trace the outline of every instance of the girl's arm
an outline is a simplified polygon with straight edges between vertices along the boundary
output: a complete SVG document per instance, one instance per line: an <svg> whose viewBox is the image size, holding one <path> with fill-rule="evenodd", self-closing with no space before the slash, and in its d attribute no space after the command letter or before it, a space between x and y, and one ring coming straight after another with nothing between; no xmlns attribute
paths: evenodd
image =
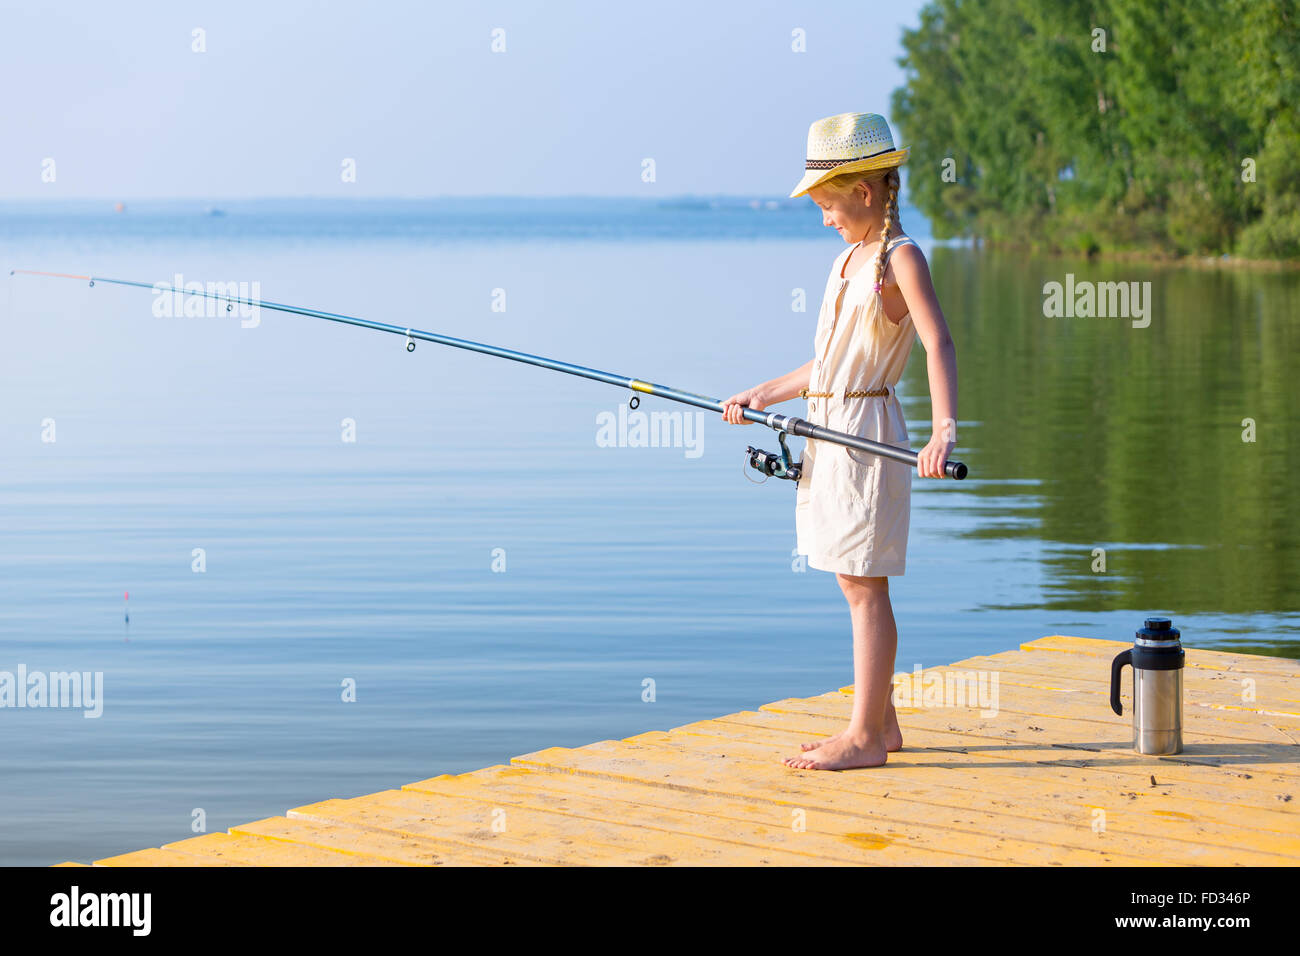
<svg viewBox="0 0 1300 956"><path fill-rule="evenodd" d="M796 397L800 390L808 387L813 363L811 358L806 364L780 377L768 381L725 399L723 417L726 422L733 424L752 424L742 417L742 407L748 407L759 412L768 406Z"/></svg>
<svg viewBox="0 0 1300 956"><path fill-rule="evenodd" d="M899 248L891 258L890 264L899 288L908 306L914 325L927 353L927 366L932 408L932 435L927 444L918 454L918 472L921 477L944 477L943 467L955 446L957 406L957 377L955 347L937 299L925 258L917 246L907 245Z"/></svg>

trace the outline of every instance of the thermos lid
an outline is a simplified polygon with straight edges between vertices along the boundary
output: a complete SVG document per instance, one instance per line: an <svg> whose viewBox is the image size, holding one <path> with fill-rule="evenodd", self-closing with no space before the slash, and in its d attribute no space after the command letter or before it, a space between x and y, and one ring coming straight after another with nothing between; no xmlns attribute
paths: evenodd
<svg viewBox="0 0 1300 956"><path fill-rule="evenodd" d="M1170 619L1163 617L1153 617L1145 619L1143 628L1135 634L1139 642L1177 642L1181 639L1179 629L1173 627Z"/></svg>

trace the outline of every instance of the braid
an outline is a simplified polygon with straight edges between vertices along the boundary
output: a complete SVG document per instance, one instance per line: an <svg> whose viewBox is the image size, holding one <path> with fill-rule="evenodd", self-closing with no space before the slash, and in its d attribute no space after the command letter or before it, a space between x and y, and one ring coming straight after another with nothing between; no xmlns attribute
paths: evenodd
<svg viewBox="0 0 1300 956"><path fill-rule="evenodd" d="M877 256L874 284L874 291L880 294L886 265L886 250L890 232L894 224L899 218L897 199L900 185L900 179L897 168L892 168L881 181L885 184L888 190L888 196L885 206L885 214L880 235L881 248Z"/></svg>

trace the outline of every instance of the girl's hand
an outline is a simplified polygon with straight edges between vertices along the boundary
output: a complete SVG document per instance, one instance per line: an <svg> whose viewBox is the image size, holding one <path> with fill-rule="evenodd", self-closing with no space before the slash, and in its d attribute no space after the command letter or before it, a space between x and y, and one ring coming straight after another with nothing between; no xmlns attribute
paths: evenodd
<svg viewBox="0 0 1300 956"><path fill-rule="evenodd" d="M754 387L732 396L724 400L723 420L731 424L746 425L752 423L742 417L742 409L747 407L757 411L763 410L767 403L765 399L760 393L758 388Z"/></svg>
<svg viewBox="0 0 1300 956"><path fill-rule="evenodd" d="M949 457L955 446L955 442L947 441L939 434L934 434L928 443L918 454L918 474L922 477L940 478L945 477L944 468Z"/></svg>

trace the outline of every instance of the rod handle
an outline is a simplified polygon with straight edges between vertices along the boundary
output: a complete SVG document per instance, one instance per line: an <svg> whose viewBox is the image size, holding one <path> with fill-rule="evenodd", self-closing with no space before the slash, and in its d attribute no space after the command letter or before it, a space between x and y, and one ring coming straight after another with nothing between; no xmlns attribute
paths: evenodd
<svg viewBox="0 0 1300 956"><path fill-rule="evenodd" d="M962 480L966 478L968 473L968 467L962 462L950 460L946 462L944 470L947 477L957 480Z"/></svg>

